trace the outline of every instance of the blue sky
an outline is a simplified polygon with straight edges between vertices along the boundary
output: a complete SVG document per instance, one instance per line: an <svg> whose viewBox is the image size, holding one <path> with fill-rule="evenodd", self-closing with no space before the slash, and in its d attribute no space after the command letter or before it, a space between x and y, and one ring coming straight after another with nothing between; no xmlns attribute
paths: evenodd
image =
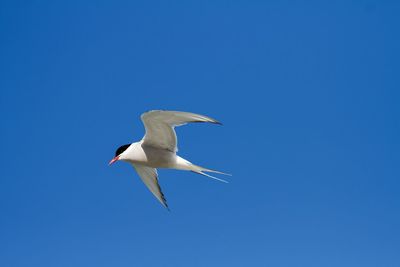
<svg viewBox="0 0 400 267"><path fill-rule="evenodd" d="M400 266L400 199L399 138L400 4L394 1L30 1L2 1L0 5L0 81L1 151L0 200L0 266L216 266ZM168 109L194 112L211 116L223 122L223 127L201 123L178 128L180 155L197 164L232 173L229 184L220 183L192 173L160 169L160 182L171 209L167 212L148 191L128 164L107 165L117 147L140 139L144 133L139 114L150 109Z"/></svg>

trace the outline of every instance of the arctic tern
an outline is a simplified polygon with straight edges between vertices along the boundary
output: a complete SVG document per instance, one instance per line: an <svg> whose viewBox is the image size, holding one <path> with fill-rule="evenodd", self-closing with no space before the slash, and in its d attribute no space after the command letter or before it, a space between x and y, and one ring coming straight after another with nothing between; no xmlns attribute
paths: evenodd
<svg viewBox="0 0 400 267"><path fill-rule="evenodd" d="M115 151L115 157L108 163L110 165L117 161L124 161L130 163L134 168L144 183L148 188L161 203L164 207L168 208L167 202L158 182L157 168L165 168L190 171L224 182L226 181L207 174L206 172L216 173L226 175L231 175L225 173L198 166L177 155L177 137L174 128L192 122L207 122L217 124L222 124L216 120L209 117L187 112L174 111L152 110L141 115L141 119L145 127L146 134L141 141L121 146Z"/></svg>

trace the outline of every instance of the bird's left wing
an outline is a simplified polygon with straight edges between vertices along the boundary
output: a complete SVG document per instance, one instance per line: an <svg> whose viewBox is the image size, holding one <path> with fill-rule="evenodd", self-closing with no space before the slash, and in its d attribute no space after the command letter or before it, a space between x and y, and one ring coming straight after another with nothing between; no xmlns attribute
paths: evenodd
<svg viewBox="0 0 400 267"><path fill-rule="evenodd" d="M143 145L145 145L168 150L172 152L177 152L177 139L176 134L174 128L177 126L183 125L190 122L208 122L217 124L221 124L221 123L209 117L202 115L186 112L174 111L152 110L141 115L141 118L144 124L146 131L146 133L143 139Z"/></svg>
<svg viewBox="0 0 400 267"><path fill-rule="evenodd" d="M160 201L162 205L168 209L167 201L166 200L158 182L158 177L157 170L154 168L143 166L136 164L132 164L135 169L142 180L148 188L159 201Z"/></svg>

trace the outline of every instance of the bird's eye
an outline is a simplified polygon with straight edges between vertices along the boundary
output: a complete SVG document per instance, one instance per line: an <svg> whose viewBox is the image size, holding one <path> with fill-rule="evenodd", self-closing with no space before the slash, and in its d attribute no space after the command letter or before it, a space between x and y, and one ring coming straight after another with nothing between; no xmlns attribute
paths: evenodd
<svg viewBox="0 0 400 267"><path fill-rule="evenodd" d="M122 146L121 146L116 150L115 155L116 156L117 156L123 153L130 145L131 144L127 144Z"/></svg>

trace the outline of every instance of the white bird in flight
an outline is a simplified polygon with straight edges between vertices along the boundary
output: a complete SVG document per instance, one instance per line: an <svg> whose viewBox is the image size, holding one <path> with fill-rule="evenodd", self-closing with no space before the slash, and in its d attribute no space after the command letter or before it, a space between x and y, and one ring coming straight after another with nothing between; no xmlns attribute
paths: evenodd
<svg viewBox="0 0 400 267"><path fill-rule="evenodd" d="M157 168L166 168L190 171L224 182L226 181L212 176L204 172L208 172L229 175L225 173L197 166L177 155L177 137L174 128L190 122L208 122L216 124L221 124L221 123L209 117L187 112L154 110L142 114L141 118L146 130L145 135L141 141L130 144L124 145L118 148L115 153L115 157L110 161L109 165L119 160L127 162L133 166L144 183L165 208L169 209L166 200L158 182Z"/></svg>

